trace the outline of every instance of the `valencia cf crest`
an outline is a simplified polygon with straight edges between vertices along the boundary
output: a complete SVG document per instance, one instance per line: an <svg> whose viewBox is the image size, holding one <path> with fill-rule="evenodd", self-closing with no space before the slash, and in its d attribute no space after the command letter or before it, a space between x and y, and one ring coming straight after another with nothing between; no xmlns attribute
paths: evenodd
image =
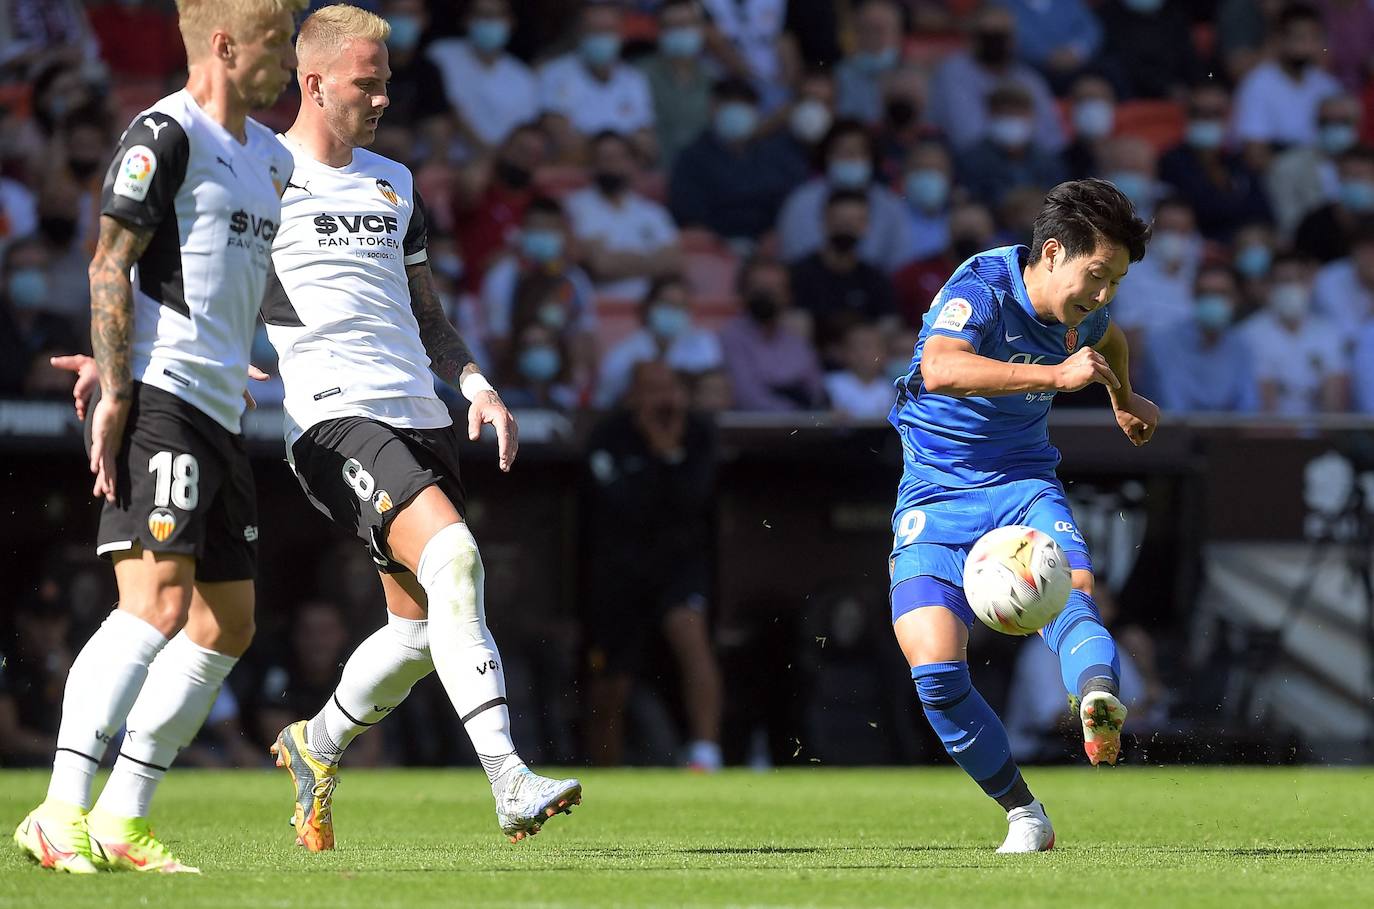
<svg viewBox="0 0 1374 909"><path fill-rule="evenodd" d="M160 543L165 542L175 531L177 524L176 516L173 512L165 508L155 508L148 516L148 528L154 539Z"/></svg>
<svg viewBox="0 0 1374 909"><path fill-rule="evenodd" d="M378 178L376 182L379 191L384 198L393 205L399 205L399 196L390 182L384 179Z"/></svg>
<svg viewBox="0 0 1374 909"><path fill-rule="evenodd" d="M1066 333L1064 341L1067 353L1072 353L1077 349L1079 338L1079 333L1077 328L1069 328Z"/></svg>
<svg viewBox="0 0 1374 909"><path fill-rule="evenodd" d="M393 508L393 502L386 490L379 490L373 498L372 503L375 510L379 515L384 514Z"/></svg>

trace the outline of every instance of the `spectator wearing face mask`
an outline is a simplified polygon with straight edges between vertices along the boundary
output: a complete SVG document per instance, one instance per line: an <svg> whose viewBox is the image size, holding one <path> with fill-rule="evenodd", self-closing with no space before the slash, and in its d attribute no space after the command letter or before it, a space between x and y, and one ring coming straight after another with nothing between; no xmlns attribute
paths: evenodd
<svg viewBox="0 0 1374 909"><path fill-rule="evenodd" d="M1102 51L1102 59L1110 62L1114 72L1118 73L1124 98L1168 98L1181 96L1185 88L1206 75L1195 51L1192 34L1195 6L1191 0L1110 0L1099 5L1099 13L1106 38Z"/></svg>
<svg viewBox="0 0 1374 909"><path fill-rule="evenodd" d="M1192 292L1203 251L1203 241L1197 230L1194 212L1185 199L1169 198L1160 203L1155 214L1149 252L1145 259L1131 266L1111 304L1112 321L1126 331L1129 339L1142 340L1154 327L1186 320L1193 310Z"/></svg>
<svg viewBox="0 0 1374 909"><path fill-rule="evenodd" d="M599 408L606 409L618 403L628 387L635 365L648 360L662 360L676 373L692 378L720 368L723 360L719 339L714 333L696 327L693 322L690 296L685 282L677 275L656 279L646 292L641 309L643 321L642 327L616 345L603 358L595 399Z"/></svg>
<svg viewBox="0 0 1374 909"><path fill-rule="evenodd" d="M621 61L621 34L622 14L619 6L608 2L584 2L579 18L578 45L576 49L543 65L538 72L541 107L546 111L560 116L583 138L608 130L629 135L651 160L655 158L653 131L655 116L649 83L643 72Z"/></svg>
<svg viewBox="0 0 1374 909"><path fill-rule="evenodd" d="M939 254L949 245L949 228L953 165L948 151L942 143L935 141L925 141L915 146L910 153L900 183L909 210L911 245L909 259L914 261L923 260Z"/></svg>
<svg viewBox="0 0 1374 909"><path fill-rule="evenodd" d="M816 353L808 342L791 328L786 318L791 310L791 290L787 268L775 260L757 258L745 263L740 272L739 291L745 305L745 313L724 327L720 337L726 369L730 377L735 407L740 410L773 412L815 409L821 405L823 397L822 377Z"/></svg>
<svg viewBox="0 0 1374 909"><path fill-rule="evenodd" d="M1219 84L1207 83L1193 89L1189 103L1189 117L1184 142L1166 153L1159 162L1160 179L1172 187L1174 193L1188 201L1196 213L1200 232L1208 239L1226 242L1241 224L1269 219L1270 213L1261 176L1252 170L1242 155L1226 148L1225 133L1228 120L1228 94Z"/></svg>
<svg viewBox="0 0 1374 909"><path fill-rule="evenodd" d="M513 244L526 209L535 195L533 184L535 171L547 161L549 138L541 128L531 123L514 128L496 151L493 159L475 162L463 171L455 185L452 219L457 250L463 264L461 287L465 292L476 292L489 268Z"/></svg>
<svg viewBox="0 0 1374 909"><path fill-rule="evenodd" d="M569 377L569 360L561 334L540 322L531 322L520 331L502 370L501 395L509 408L569 411L578 407L579 397Z"/></svg>
<svg viewBox="0 0 1374 909"><path fill-rule="evenodd" d="M828 133L835 119L836 87L830 70L812 69L804 73L797 90L797 95L788 111L786 132L791 141L794 159L809 170L810 162L816 159L820 145Z"/></svg>
<svg viewBox="0 0 1374 909"><path fill-rule="evenodd" d="M1146 364L1142 383L1163 410L1173 412L1208 411L1249 413L1258 410L1259 396L1253 357L1249 345L1236 325L1239 299L1237 279L1231 269L1220 265L1204 266L1197 275L1190 318L1157 327L1148 331L1143 353Z"/></svg>
<svg viewBox="0 0 1374 909"><path fill-rule="evenodd" d="M1063 92L1097 54L1102 45L1103 35L1101 26L1093 10L1081 0L998 0L1013 14L1016 24L1018 58L1045 74L1056 93Z"/></svg>
<svg viewBox="0 0 1374 909"><path fill-rule="evenodd" d="M844 58L836 68L837 112L839 116L858 120L870 126L876 126L883 117L882 79L901 63L904 35L903 10L895 0L861 0L854 12L855 51Z"/></svg>
<svg viewBox="0 0 1374 909"><path fill-rule="evenodd" d="M458 128L474 153L501 145L516 127L535 121L540 110L540 98L535 76L526 65L505 51L515 20L508 0L474 0L468 12L465 38L446 38L431 42L425 55L440 70L443 89L456 117Z"/></svg>
<svg viewBox="0 0 1374 909"><path fill-rule="evenodd" d="M857 322L848 328L843 337L838 368L826 374L824 384L831 408L850 418L876 420L885 418L893 406L896 395L893 383L893 376L889 376L882 331L876 326Z"/></svg>
<svg viewBox="0 0 1374 909"><path fill-rule="evenodd" d="M554 199L537 198L527 207L513 251L498 261L486 274L481 290L484 329L483 336L493 356L500 358L509 350L511 338L518 337L527 324L538 322L558 334L570 356L572 377L589 386L595 359L594 333L596 326L593 286L584 271L570 260L566 226L562 208Z"/></svg>
<svg viewBox="0 0 1374 909"><path fill-rule="evenodd" d="M1076 78L1070 90L1071 109L1070 118L1073 129L1073 140L1062 155L1069 179L1076 180L1098 175L1104 172L1103 159L1103 146L1115 131L1116 95L1109 81L1099 76L1090 74Z"/></svg>
<svg viewBox="0 0 1374 909"><path fill-rule="evenodd" d="M984 5L970 18L971 48L948 55L937 68L931 84L929 119L945 135L957 153L972 146L987 136L990 117L987 107L988 96L1000 85L1009 82L1018 84L1031 94L1033 105L1032 140L1039 150L1055 153L1061 151L1066 143L1057 103L1044 78L1034 69L1015 60L1016 39L1014 18L1005 8L989 3Z"/></svg>
<svg viewBox="0 0 1374 909"><path fill-rule="evenodd" d="M421 43L429 27L428 10L423 0L386 0L379 10L390 26L390 34L386 40L391 77L387 87L388 103L382 127L387 128L388 124L419 130L432 137L430 142L437 142L449 120L450 110L442 73L433 61L420 53Z"/></svg>
<svg viewBox="0 0 1374 909"><path fill-rule="evenodd" d="M832 127L820 149L825 172L796 189L787 199L778 218L778 229L782 259L795 263L820 248L825 240L823 230L825 202L833 190L851 190L866 194L869 204L869 228L858 249L858 255L864 261L887 272L895 270L909 259L911 246L908 218L904 203L888 188L875 180L873 141L866 128L855 120L839 120Z"/></svg>
<svg viewBox="0 0 1374 909"><path fill-rule="evenodd" d="M638 152L626 137L610 131L597 135L590 143L590 163L593 185L571 194L565 204L583 255L583 262L597 282L598 296L626 300L642 298L651 280L680 272L682 261L677 229L666 209L632 189L639 174Z"/></svg>
<svg viewBox="0 0 1374 909"><path fill-rule="evenodd" d="M770 229L787 194L805 179L806 167L793 155L789 137L779 134L759 135L758 94L748 82L735 78L726 78L713 85L711 123L678 157L670 174L669 207L680 227L702 227L725 239L755 241Z"/></svg>
<svg viewBox="0 0 1374 909"><path fill-rule="evenodd" d="M894 274L892 280L898 313L908 327L919 330L929 305L958 266L973 255L996 246L996 224L992 214L985 206L975 202L967 202L951 207L948 228L949 241L945 248L927 257L914 260Z"/></svg>
<svg viewBox="0 0 1374 909"><path fill-rule="evenodd" d="M1167 187L1159 180L1157 154L1153 146L1141 138L1133 136L1118 136L1106 141L1102 147L1103 177L1112 183L1130 199L1138 214L1148 220L1153 216L1158 200L1167 194Z"/></svg>
<svg viewBox="0 0 1374 909"><path fill-rule="evenodd" d="M21 392L33 358L42 352L52 350L77 350L87 345L78 344L77 333L71 323L51 310L52 283L50 277L50 257L44 245L33 237L13 241L5 250L0 268L0 393L15 394Z"/></svg>
<svg viewBox="0 0 1374 909"><path fill-rule="evenodd" d="M710 111L711 76L705 54L706 25L698 0L665 0L657 9L658 39L656 52L638 63L648 82L655 114L655 132L661 165L669 169L680 153L709 125Z"/></svg>
<svg viewBox="0 0 1374 909"><path fill-rule="evenodd" d="M1347 409L1349 398L1349 364L1344 341L1336 325L1311 311L1311 286L1313 261L1298 254L1285 254L1275 258L1267 301L1264 309L1247 320L1242 329L1255 357L1262 412L1287 416L1305 416L1323 412L1341 412Z"/></svg>
<svg viewBox="0 0 1374 909"><path fill-rule="evenodd" d="M1018 85L1006 84L994 90L988 100L989 122L985 138L958 156L959 184L967 188L972 198L997 209L1012 190L1023 187L1049 188L1063 181L1067 174L1058 155L1039 150L1032 143L1034 127L1033 103L1029 93Z"/></svg>
<svg viewBox="0 0 1374 909"><path fill-rule="evenodd" d="M1237 88L1232 131L1241 142L1250 143L1257 158L1263 160L1272 147L1308 145L1316 141L1316 110L1323 99L1341 92L1341 84L1321 67L1326 36L1320 13L1310 3L1287 3L1279 14L1276 58L1260 63L1246 75Z"/></svg>
<svg viewBox="0 0 1374 909"><path fill-rule="evenodd" d="M825 241L821 248L793 265L790 272L794 306L811 315L814 328L814 340L826 364L837 364L841 359L844 336L850 326L857 323L873 324L893 318L895 311L890 281L882 271L862 261L857 251L870 226L869 202L865 193L848 189L836 189L827 198L823 218Z"/></svg>
<svg viewBox="0 0 1374 909"><path fill-rule="evenodd" d="M939 138L939 131L924 119L928 95L928 84L925 72L916 66L904 65L890 72L883 81L883 113L875 138L880 164L880 179L886 184L900 181L910 154L917 144Z"/></svg>
<svg viewBox="0 0 1374 909"><path fill-rule="evenodd" d="M1278 242L1272 225L1262 222L1253 222L1239 228L1233 238L1231 250L1231 264L1239 280L1241 316L1247 316L1264 305L1268 289L1268 279Z"/></svg>
<svg viewBox="0 0 1374 909"><path fill-rule="evenodd" d="M1313 290L1313 311L1337 324L1342 336L1353 340L1362 325L1374 319L1374 215L1361 220L1352 234L1350 255L1322 266L1317 273Z"/></svg>
<svg viewBox="0 0 1374 909"><path fill-rule="evenodd" d="M1336 158L1358 145L1361 129L1362 109L1359 99L1349 94L1339 94L1324 99L1317 108L1317 142L1313 145L1294 147L1275 158L1266 175L1266 191L1271 202L1280 234L1291 238L1304 217L1321 206L1338 198L1341 191Z"/></svg>
<svg viewBox="0 0 1374 909"><path fill-rule="evenodd" d="M1374 215L1374 149L1364 146L1355 146L1341 155L1337 160L1338 182L1338 194L1337 199L1309 213L1300 223L1294 237L1294 248L1322 263L1341 258L1349 254L1352 237L1360 221Z"/></svg>

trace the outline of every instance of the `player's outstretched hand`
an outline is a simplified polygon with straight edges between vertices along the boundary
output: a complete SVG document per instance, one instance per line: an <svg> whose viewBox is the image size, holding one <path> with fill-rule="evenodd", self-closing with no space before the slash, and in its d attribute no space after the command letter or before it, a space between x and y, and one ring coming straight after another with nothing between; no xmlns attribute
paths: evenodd
<svg viewBox="0 0 1374 909"><path fill-rule="evenodd" d="M1132 393L1127 401L1121 406L1115 408L1115 414L1118 424L1134 446L1140 447L1150 440L1160 421L1160 410L1156 404L1138 393Z"/></svg>
<svg viewBox="0 0 1374 909"><path fill-rule="evenodd" d="M504 472L509 472L515 459L518 448L518 426L515 418L494 391L485 391L480 393L470 407L468 417L469 440L475 441L479 438L482 424L491 424L496 432L498 444L498 456L500 469Z"/></svg>
<svg viewBox="0 0 1374 909"><path fill-rule="evenodd" d="M270 379L270 375L258 368L250 364L248 367L248 377L253 380L258 381L266 381ZM256 409L256 402L248 388L245 387L243 394L244 401L248 409Z"/></svg>
<svg viewBox="0 0 1374 909"><path fill-rule="evenodd" d="M78 420L84 421L91 397L99 385L100 378L97 364L92 357L82 354L50 357L50 364L55 368L75 373L77 378L73 388L74 407Z"/></svg>
<svg viewBox="0 0 1374 909"><path fill-rule="evenodd" d="M120 449L130 406L130 401L119 401L103 395L94 408L92 431L92 444L90 458L90 471L97 476L91 493L96 497L103 497L112 504L116 498L116 455Z"/></svg>
<svg viewBox="0 0 1374 909"><path fill-rule="evenodd" d="M1070 392L1077 391L1094 382L1099 382L1111 389L1120 388L1120 383L1104 357L1096 350L1090 347L1084 347L1063 361L1057 368L1056 387L1057 391Z"/></svg>

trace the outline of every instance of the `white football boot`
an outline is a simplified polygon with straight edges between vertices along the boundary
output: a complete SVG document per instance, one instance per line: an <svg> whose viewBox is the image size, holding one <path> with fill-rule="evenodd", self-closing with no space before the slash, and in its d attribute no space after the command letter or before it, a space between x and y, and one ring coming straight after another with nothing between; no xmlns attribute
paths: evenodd
<svg viewBox="0 0 1374 909"><path fill-rule="evenodd" d="M1034 800L1029 805L1013 809L1007 813L1009 828L1005 842L998 848L997 853L1025 853L1049 851L1053 848L1055 841L1055 832L1040 800Z"/></svg>
<svg viewBox="0 0 1374 909"><path fill-rule="evenodd" d="M496 797L497 816L500 827L513 843L538 833L545 822L559 813L571 814L571 808L581 803L582 785L577 779L556 780L539 776L524 766L507 773L501 791Z"/></svg>

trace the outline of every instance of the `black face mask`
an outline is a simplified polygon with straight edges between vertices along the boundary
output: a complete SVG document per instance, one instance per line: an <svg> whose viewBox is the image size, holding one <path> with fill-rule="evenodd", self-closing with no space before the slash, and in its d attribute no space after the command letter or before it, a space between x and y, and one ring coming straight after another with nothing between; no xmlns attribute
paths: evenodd
<svg viewBox="0 0 1374 909"><path fill-rule="evenodd" d="M596 173L592 178L602 194L610 196L617 195L625 189L629 180L622 174L609 173Z"/></svg>
<svg viewBox="0 0 1374 909"><path fill-rule="evenodd" d="M1280 56L1281 63L1287 68L1295 70L1302 70L1311 65L1312 61L1309 57L1302 55L1285 54Z"/></svg>
<svg viewBox="0 0 1374 909"><path fill-rule="evenodd" d="M895 98L888 101L885 108L886 119L889 125L896 129L904 129L917 120L918 112L915 102L905 98Z"/></svg>
<svg viewBox="0 0 1374 909"><path fill-rule="evenodd" d="M512 189L521 190L529 186L532 181L532 174L530 170L508 161L498 161L495 167L496 176L503 183Z"/></svg>
<svg viewBox="0 0 1374 909"><path fill-rule="evenodd" d="M42 216L39 220L39 231L54 246L60 248L69 247L75 237L77 225L75 219L58 216Z"/></svg>
<svg viewBox="0 0 1374 909"><path fill-rule="evenodd" d="M747 308L752 318L761 323L772 323L778 316L780 308L777 299L769 292L754 292L747 297L746 304Z"/></svg>
<svg viewBox="0 0 1374 909"><path fill-rule="evenodd" d="M74 178L81 182L85 182L100 168L101 164L100 160L91 160L69 159L67 163L70 172Z"/></svg>
<svg viewBox="0 0 1374 909"><path fill-rule="evenodd" d="M829 235L828 240L830 247L835 251L842 254L848 254L853 252L859 244L861 239L858 234L846 231L838 231Z"/></svg>
<svg viewBox="0 0 1374 909"><path fill-rule="evenodd" d="M976 36L974 43L974 56L980 62L990 65L1000 65L1006 63L1011 57L1011 40L1010 35L1004 32L995 31L980 33Z"/></svg>

